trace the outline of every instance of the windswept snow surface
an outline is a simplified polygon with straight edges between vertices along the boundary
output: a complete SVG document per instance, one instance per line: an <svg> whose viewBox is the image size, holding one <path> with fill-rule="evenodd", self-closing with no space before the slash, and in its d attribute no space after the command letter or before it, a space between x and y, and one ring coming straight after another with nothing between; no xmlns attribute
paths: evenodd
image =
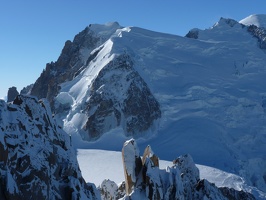
<svg viewBox="0 0 266 200"><path fill-rule="evenodd" d="M245 25L256 25L258 27L262 27L266 28L266 15L264 14L254 14L256 15L251 15L239 21L241 23Z"/></svg>
<svg viewBox="0 0 266 200"><path fill-rule="evenodd" d="M117 28L107 29L108 24L103 27L92 26L98 35L111 36L93 52L99 51L94 59L90 61L81 73L71 81L62 84L58 98L63 97L67 92L67 103L73 101L71 108L64 119L64 128L69 134L73 134L76 147L112 150L120 150L125 140L121 127L111 131L97 141L91 142L80 142L78 134L83 134L82 128L86 122L87 118L82 112L90 96L89 88L101 69L118 55L126 53L131 57L134 63L134 67L145 81L161 106L162 116L158 123L158 129L152 131L155 135L148 139L137 139L141 152L149 143L159 157L166 160L171 160L177 155L190 153L196 163L214 167L244 177L247 182L266 191L266 182L263 178L266 174L266 78L266 57L265 50L259 48L257 39L250 34L245 27L235 21L223 18L210 29L198 31L198 39L186 38L178 36L154 32L135 27ZM116 27L117 23L112 23L110 27Z"/></svg>
<svg viewBox="0 0 266 200"><path fill-rule="evenodd" d="M119 184L124 180L124 171L122 161L122 153L118 151L111 151L90 149L77 149L77 157L82 174L82 175L86 182L90 182L95 183L96 187L100 186L104 179L109 179ZM200 173L200 178L205 179L219 187L226 187L233 188L237 190L243 190L252 193L258 199L266 199L266 194L260 191L256 188L248 186L242 177L229 173L222 171L218 169L202 165L196 165L199 169ZM159 163L160 169L166 169L167 167L172 165L172 162L164 160L160 160Z"/></svg>

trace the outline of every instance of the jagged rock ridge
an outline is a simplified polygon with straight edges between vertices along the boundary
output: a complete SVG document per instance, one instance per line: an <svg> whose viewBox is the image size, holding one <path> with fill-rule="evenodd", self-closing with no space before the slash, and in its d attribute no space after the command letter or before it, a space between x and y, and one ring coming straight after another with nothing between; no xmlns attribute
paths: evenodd
<svg viewBox="0 0 266 200"><path fill-rule="evenodd" d="M29 95L31 92L32 88L34 84L31 84L25 87L23 87L23 88L20 92L20 94L25 95Z"/></svg>
<svg viewBox="0 0 266 200"><path fill-rule="evenodd" d="M72 147L70 138L56 123L52 117L51 111L48 102L44 100L37 101L36 97L17 96L13 102L8 104L1 100L0 103L0 162L0 199L4 200L29 199L97 199L98 193L93 184L86 184L81 174L74 151Z"/></svg>
<svg viewBox="0 0 266 200"><path fill-rule="evenodd" d="M265 28L261 28L254 25L250 25L248 28L248 30L252 35L258 39L259 47L262 49L266 49L266 30Z"/></svg>
<svg viewBox="0 0 266 200"><path fill-rule="evenodd" d="M82 55L96 48L100 38L92 32L90 31L89 27L86 28L74 37L73 43L69 40L65 42L65 46L62 50L61 54L56 62L47 63L46 67L41 74L34 84L31 90L31 95L37 96L39 98L47 98L52 106L54 101L54 97L57 95L60 90L60 84L69 80L72 80L80 71L82 66L86 63L87 59L83 59Z"/></svg>
<svg viewBox="0 0 266 200"><path fill-rule="evenodd" d="M159 170L159 159L153 152L149 145L145 150L142 158L140 157L138 147L135 140L132 139L125 142L122 151L122 158L124 166L125 178L125 182L122 183L120 187L110 180L104 180L100 187L102 198L103 200L112 199L142 199L157 200L162 199L166 200L179 199L185 199L204 200L208 199L233 200L255 200L254 196L244 191L238 191L228 188L217 188L214 184L210 183L206 180L200 180L199 171L190 155L181 156L173 161L173 166L169 167L165 170Z"/></svg>

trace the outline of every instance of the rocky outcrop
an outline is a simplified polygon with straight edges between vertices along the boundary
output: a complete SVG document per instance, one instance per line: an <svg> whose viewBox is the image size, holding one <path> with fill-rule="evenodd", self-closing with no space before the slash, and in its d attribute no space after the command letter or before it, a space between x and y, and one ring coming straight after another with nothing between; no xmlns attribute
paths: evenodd
<svg viewBox="0 0 266 200"><path fill-rule="evenodd" d="M161 117L161 112L159 104L153 95L145 82L133 67L133 62L128 54L122 54L105 66L99 73L97 77L94 81L91 88L92 88L90 97L87 103L86 113L88 114L88 119L84 129L88 134L88 138L93 139L97 139L104 133L118 126L122 126L125 131L126 135L136 136L146 131L153 126L154 122Z"/></svg>
<svg viewBox="0 0 266 200"><path fill-rule="evenodd" d="M58 127L52 116L49 104L45 99L38 102L37 98L20 95L16 97L12 103L8 104L0 99L0 153L0 199L6 200L10 199L14 200L19 199L99 199L99 195L94 185L90 184L86 184L81 174L74 151L71 145L70 137L62 130Z"/></svg>
<svg viewBox="0 0 266 200"><path fill-rule="evenodd" d="M140 179L141 177L141 173L142 165L141 158L139 155L139 150L137 145L136 144L135 139L134 141L133 139L126 142L125 143L122 150L122 157L124 169L125 180L125 184L126 194L129 195L133 191L135 186L137 183L137 179Z"/></svg>
<svg viewBox="0 0 266 200"><path fill-rule="evenodd" d="M8 90L7 98L7 102L12 102L16 97L19 93L18 94L17 88L13 86L14 87L10 87Z"/></svg>
<svg viewBox="0 0 266 200"><path fill-rule="evenodd" d="M151 160L155 167L159 167L159 159L153 152L150 146L149 145L145 148L142 159L142 164L144 165L146 161L147 158L151 159Z"/></svg>
<svg viewBox="0 0 266 200"><path fill-rule="evenodd" d="M254 25L250 25L247 30L256 38L258 39L258 44L261 49L266 49L266 30L265 28L261 28Z"/></svg>
<svg viewBox="0 0 266 200"><path fill-rule="evenodd" d="M122 151L122 159L124 167L125 181L122 185L125 185L125 194L122 199L132 199L130 200L139 199L160 200L185 199L204 200L208 199L223 200L244 200L242 199L251 200L256 199L249 193L228 188L219 188L206 180L200 180L199 171L190 155L180 156L173 161L173 166L169 167L165 170L159 170L159 158L152 152L150 145L145 149L141 163L141 158L139 154L138 148L135 140L132 139L125 142ZM106 180L101 188L102 196L108 197L112 196L112 199L118 199L122 198L114 195L117 194L122 194L121 189L122 187L114 186L114 182L109 181L112 185L112 187L106 187Z"/></svg>
<svg viewBox="0 0 266 200"><path fill-rule="evenodd" d="M226 198L231 199L256 199L251 195L249 195L251 194L243 191L238 191L231 188L223 187L222 187L218 189L223 193L223 194Z"/></svg>
<svg viewBox="0 0 266 200"><path fill-rule="evenodd" d="M25 87L23 87L23 88L20 92L20 94L25 95L29 95L30 94L33 87L33 84L31 84Z"/></svg>
<svg viewBox="0 0 266 200"><path fill-rule="evenodd" d="M199 29L193 29L189 31L185 36L185 37L189 38L198 39L199 33Z"/></svg>
<svg viewBox="0 0 266 200"><path fill-rule="evenodd" d="M100 188L101 195L101 199L104 200L114 200L119 198L117 198L118 194L118 187L116 183L108 179L107 179L103 181Z"/></svg>
<svg viewBox="0 0 266 200"><path fill-rule="evenodd" d="M88 26L86 28L74 37L73 43L69 40L65 42L65 45L57 61L55 62L48 63L43 71L40 76L34 84L31 91L31 95L37 96L39 98L47 98L53 107L54 102L54 98L58 93L60 89L60 84L67 81L72 80L82 69L82 68L87 61L88 57L90 51L97 47L100 38L92 32ZM85 55L84 52L88 52Z"/></svg>

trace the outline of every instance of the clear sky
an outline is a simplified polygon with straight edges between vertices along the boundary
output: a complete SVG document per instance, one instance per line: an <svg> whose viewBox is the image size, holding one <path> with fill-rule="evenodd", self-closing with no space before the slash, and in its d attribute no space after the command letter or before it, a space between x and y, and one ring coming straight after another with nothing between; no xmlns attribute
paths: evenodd
<svg viewBox="0 0 266 200"><path fill-rule="evenodd" d="M234 19L238 21L252 14L266 14L266 0L167 0L99 0L95 1L89 0L47 0L43 1L29 0L0 0L0 98L6 96L8 88L15 85L19 91L25 86L35 82L46 65L46 63L57 60L66 40L72 40L77 33L81 31L90 24L97 23L103 24L109 22L116 21L123 26L136 26L156 31L169 33L184 36L190 29L195 28L205 29L210 27L222 17Z"/></svg>

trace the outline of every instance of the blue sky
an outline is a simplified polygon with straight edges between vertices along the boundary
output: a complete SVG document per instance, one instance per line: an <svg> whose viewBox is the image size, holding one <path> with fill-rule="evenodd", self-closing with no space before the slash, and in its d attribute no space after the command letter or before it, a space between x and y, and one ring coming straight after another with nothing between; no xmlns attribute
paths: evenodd
<svg viewBox="0 0 266 200"><path fill-rule="evenodd" d="M96 1L82 0L47 0L43 1L29 0L16 0L12 1L0 0L0 98L5 96L9 87L16 86L20 92L23 87L33 83L37 79L47 63L52 61L56 61L63 47L66 40L72 40L74 36L85 28L88 24L98 23L102 24L108 22L117 21L123 26L136 26L156 31L170 33L183 36L192 28L199 28L204 29L210 27L222 17L240 20L252 14L266 14L266 0L194 0L190 1L182 0L171 0L167 1L159 0L100 0Z"/></svg>

